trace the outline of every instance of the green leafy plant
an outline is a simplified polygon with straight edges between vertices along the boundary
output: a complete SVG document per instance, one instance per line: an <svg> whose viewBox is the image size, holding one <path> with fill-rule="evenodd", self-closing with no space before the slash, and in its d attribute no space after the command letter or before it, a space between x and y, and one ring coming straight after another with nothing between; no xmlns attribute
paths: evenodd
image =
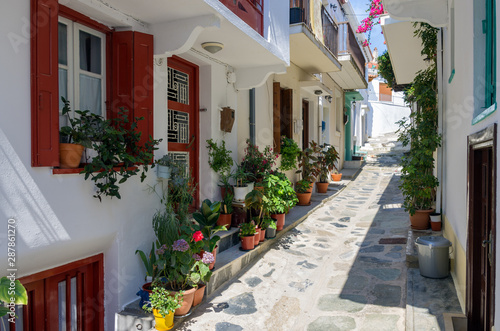
<svg viewBox="0 0 500 331"><path fill-rule="evenodd" d="M251 181L254 180L258 182L262 180L266 173L270 172L275 164L279 154L274 153L270 146L266 146L263 152L259 151L259 147L251 143L251 141L247 138L247 146L245 149L245 154L243 158L241 163L241 167L246 174L250 177L247 181Z"/></svg>
<svg viewBox="0 0 500 331"><path fill-rule="evenodd" d="M301 151L296 142L292 139L285 137L287 136L281 136L281 159L280 170L284 171L293 170L297 168L297 158Z"/></svg>
<svg viewBox="0 0 500 331"><path fill-rule="evenodd" d="M212 273L209 268L208 264L202 262L202 260L197 260L193 265L190 276L191 280L191 282L198 285L207 284L210 280Z"/></svg>
<svg viewBox="0 0 500 331"><path fill-rule="evenodd" d="M269 174L264 178L263 182L264 192L262 202L265 215L274 214L281 214L286 212L298 202L298 200L294 192L292 184L285 175L284 178L274 174Z"/></svg>
<svg viewBox="0 0 500 331"><path fill-rule="evenodd" d="M26 290L19 280L15 279L10 279L7 277L2 277L0 280L0 303L4 303L5 307L0 305L0 318L2 322L3 330L7 330L4 324L4 320L2 317L9 314L9 321L13 321L17 317L15 314L15 305L28 305L28 296Z"/></svg>
<svg viewBox="0 0 500 331"><path fill-rule="evenodd" d="M253 221L248 223L243 223L240 225L240 229L239 236L241 237L254 236L256 232L256 227L254 222Z"/></svg>
<svg viewBox="0 0 500 331"><path fill-rule="evenodd" d="M298 158L298 165L300 169L295 172L301 174L303 180L306 180L310 182L314 182L320 171L320 170L316 162L317 161L317 157L322 150L316 142L312 141L309 147L300 152Z"/></svg>
<svg viewBox="0 0 500 331"><path fill-rule="evenodd" d="M310 190L310 185L312 184L308 181L303 179L304 180L299 180L295 185L295 189L297 193L307 193L308 190Z"/></svg>
<svg viewBox="0 0 500 331"><path fill-rule="evenodd" d="M264 217L261 224L262 229L265 230L269 228L273 229L277 229L277 226L276 221L269 217Z"/></svg>
<svg viewBox="0 0 500 331"><path fill-rule="evenodd" d="M208 149L209 163L211 169L218 173L221 178L221 182L224 187L229 187L229 181L231 170L232 165L233 167L234 162L231 156L231 152L227 148L224 140L219 144L215 142L211 139L206 140L207 145L206 148Z"/></svg>
<svg viewBox="0 0 500 331"><path fill-rule="evenodd" d="M252 214L256 214L257 218L257 223L256 221L257 226L260 226L260 220L262 215L263 209L263 193L259 190L254 189L250 193L249 191L245 197L245 208L251 212Z"/></svg>
<svg viewBox="0 0 500 331"><path fill-rule="evenodd" d="M72 118L71 115L72 113L69 101L62 97L61 98L64 104L62 111L62 115L66 117L69 125L61 127L60 132L60 138L61 142L79 144L87 148L92 148L92 139L96 136L96 131L100 129L100 124L102 121L101 117L92 113L88 110L75 110Z"/></svg>
<svg viewBox="0 0 500 331"><path fill-rule="evenodd" d="M234 195L228 192L221 202L221 206L220 210L221 214L232 214L233 210L233 206L232 206Z"/></svg>
<svg viewBox="0 0 500 331"><path fill-rule="evenodd" d="M220 214L220 210L221 202L212 202L208 199L203 201L200 211L193 213L193 218L197 221L198 225L197 229L203 234L203 240L205 244L206 251L212 252L220 239L220 237L214 234L220 231L224 231L227 230L225 226L217 226L217 221Z"/></svg>
<svg viewBox="0 0 500 331"><path fill-rule="evenodd" d="M168 190L165 197L162 199L166 204L170 204L175 212L181 224L188 224L189 220L190 207L192 206L194 199L194 195L197 186L191 172L187 167L186 163L178 161L173 161L171 168L171 178L168 183Z"/></svg>
<svg viewBox="0 0 500 331"><path fill-rule="evenodd" d="M148 276L152 277L153 281L156 277L158 271L158 267L156 261L155 247L155 243L153 241L151 250L149 256L145 256L147 255L141 250L136 250L135 254L139 254L140 257L144 265L146 270L146 274L145 279L146 280Z"/></svg>
<svg viewBox="0 0 500 331"><path fill-rule="evenodd" d="M339 161L339 155L335 148L329 144L325 144L320 146L321 150L317 157L317 161L316 162L319 169L319 181L323 183L328 182L328 178L329 174L333 169L338 170L335 164Z"/></svg>
<svg viewBox="0 0 500 331"><path fill-rule="evenodd" d="M244 167L238 164L237 168L232 176L232 178L234 178L236 185L234 186L239 187L245 187L248 179L254 176L250 173L245 171Z"/></svg>
<svg viewBox="0 0 500 331"><path fill-rule="evenodd" d="M441 137L438 133L437 84L436 58L437 50L437 29L421 22L414 34L421 38L423 48L421 54L431 60L431 65L427 68L418 72L412 83L412 87L405 92L405 98L408 103L418 105L412 111L410 118L406 118L398 122L400 126L398 131L400 140L404 146L410 146L410 150L402 158L401 182L400 187L404 196L404 208L412 215L418 210L432 209L435 199L436 188L439 184L438 179L433 175L434 163L433 153L441 144Z"/></svg>
<svg viewBox="0 0 500 331"><path fill-rule="evenodd" d="M183 301L183 291L173 294L169 293L165 288L161 287L154 287L151 294L149 296L149 302L143 305L143 309L151 313L155 308L161 316L165 318L169 313L173 312L177 309L180 308Z"/></svg>

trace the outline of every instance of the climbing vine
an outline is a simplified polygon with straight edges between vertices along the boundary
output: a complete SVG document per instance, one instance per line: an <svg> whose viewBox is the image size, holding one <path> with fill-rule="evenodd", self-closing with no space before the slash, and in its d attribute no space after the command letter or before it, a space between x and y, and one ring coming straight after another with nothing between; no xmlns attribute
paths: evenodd
<svg viewBox="0 0 500 331"><path fill-rule="evenodd" d="M422 40L422 53L429 62L429 66L425 69L418 72L410 88L405 91L405 101L409 104L414 106L409 118L405 118L398 122L400 126L399 133L399 139L404 146L410 146L410 150L402 159L402 172L400 188L404 196L404 208L412 215L418 210L432 209L434 203L436 188L439 184L438 179L433 175L434 163L434 151L441 146L441 136L438 132L437 81L436 59L437 49L437 29L425 23L415 23L414 25L417 29L414 34Z"/></svg>

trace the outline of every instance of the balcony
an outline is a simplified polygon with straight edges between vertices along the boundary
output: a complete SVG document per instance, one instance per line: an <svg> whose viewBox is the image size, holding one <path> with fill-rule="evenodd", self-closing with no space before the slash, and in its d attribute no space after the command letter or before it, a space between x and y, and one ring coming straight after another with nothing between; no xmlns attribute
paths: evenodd
<svg viewBox="0 0 500 331"><path fill-rule="evenodd" d="M310 0L290 0L290 56L292 62L307 72L311 74L340 71L341 66L337 58L338 32L338 28L323 6L316 6L311 13ZM322 24L313 24L318 21Z"/></svg>
<svg viewBox="0 0 500 331"><path fill-rule="evenodd" d="M261 35L263 35L263 0L219 0L223 4L239 17L246 23L255 30Z"/></svg>
<svg viewBox="0 0 500 331"><path fill-rule="evenodd" d="M342 71L329 73L332 78L344 89L362 89L367 88L367 82L365 76L365 59L362 52L355 35L349 22L343 22L338 24L338 59L342 66Z"/></svg>

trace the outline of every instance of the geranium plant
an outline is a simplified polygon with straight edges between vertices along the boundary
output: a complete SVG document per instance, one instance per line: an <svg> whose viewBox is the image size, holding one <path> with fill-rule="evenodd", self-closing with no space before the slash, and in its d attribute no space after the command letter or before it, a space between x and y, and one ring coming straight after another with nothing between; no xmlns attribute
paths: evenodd
<svg viewBox="0 0 500 331"><path fill-rule="evenodd" d="M272 170L272 168L275 164L279 154L274 153L270 146L266 146L263 152L260 152L258 146L252 144L248 138L247 140L247 146L245 150L245 154L243 159L241 163L242 168L245 173L253 174L257 182L261 181L265 174Z"/></svg>
<svg viewBox="0 0 500 331"><path fill-rule="evenodd" d="M227 230L225 226L218 226L217 223L220 214L220 210L221 202L217 201L212 203L208 198L202 202L202 206L198 212L193 213L193 217L199 225L193 227L197 230L194 235L196 236L198 232L203 237L198 236L195 240L199 238L203 239L204 249L209 252L212 252L215 248L220 237L215 234L220 231L225 231Z"/></svg>

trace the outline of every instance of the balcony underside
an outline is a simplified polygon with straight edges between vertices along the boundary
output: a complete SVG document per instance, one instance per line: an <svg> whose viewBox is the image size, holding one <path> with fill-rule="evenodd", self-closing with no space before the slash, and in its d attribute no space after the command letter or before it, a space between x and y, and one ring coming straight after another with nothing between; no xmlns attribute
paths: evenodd
<svg viewBox="0 0 500 331"><path fill-rule="evenodd" d="M338 59L342 66L342 70L339 72L329 72L329 74L335 82L336 82L344 89L363 89L367 88L368 84L355 61L353 57L349 54L345 54L340 56L339 54Z"/></svg>
<svg viewBox="0 0 500 331"><path fill-rule="evenodd" d="M421 53L422 46L420 38L414 36L415 29L412 22L398 21L387 16L381 17L381 25L386 41L387 49L389 53L397 84L407 84L412 83L418 71L426 68L427 66Z"/></svg>
<svg viewBox="0 0 500 331"><path fill-rule="evenodd" d="M290 25L290 60L305 71L311 74L319 73L340 71L342 67L335 56L321 43L303 23Z"/></svg>

